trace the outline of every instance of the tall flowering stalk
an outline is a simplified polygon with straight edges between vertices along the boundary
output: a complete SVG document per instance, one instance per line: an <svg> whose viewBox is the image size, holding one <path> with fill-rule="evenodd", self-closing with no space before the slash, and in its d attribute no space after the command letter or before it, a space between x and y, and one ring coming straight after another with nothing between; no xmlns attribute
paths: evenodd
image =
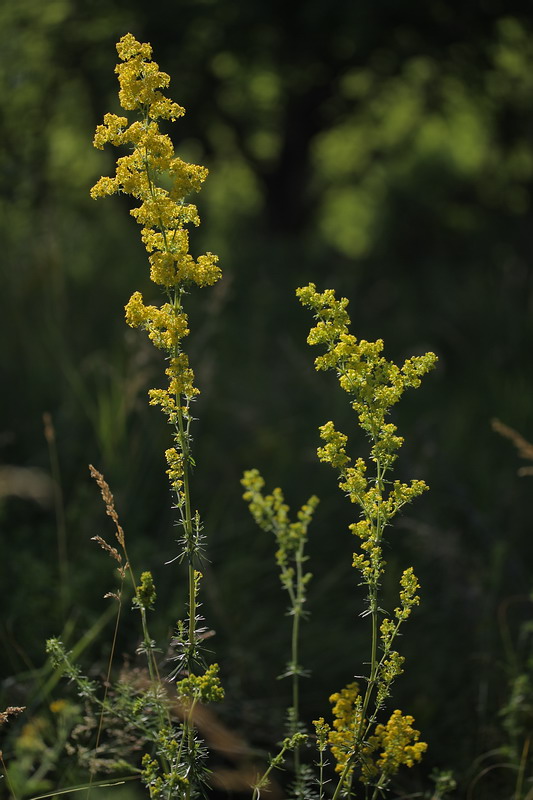
<svg viewBox="0 0 533 800"><path fill-rule="evenodd" d="M386 417L408 387L419 387L423 375L434 366L437 357L431 353L409 359L400 367L382 357L383 342L358 341L349 331L348 299L337 300L333 291L317 292L314 283L296 291L301 303L314 312L317 325L311 329L308 339L310 345L324 345L327 351L315 360L317 370L335 369L341 387L348 393L359 424L371 442L369 461L360 457L353 461L346 453L348 437L337 430L331 420L319 429L324 445L317 450L320 460L330 464L339 474L339 489L360 509L360 519L349 527L360 542L360 551L353 554L353 565L367 591L365 616L370 618L371 634L370 638L369 669L364 688L354 682L332 696L334 720L332 729L321 719L316 722L317 739L323 749L326 733L340 778L332 797L354 797L353 781L356 776L368 788L373 785L372 800L382 794L393 775L402 764L410 766L420 759L427 746L419 740L419 733L412 728L413 719L396 710L385 725L377 723L378 715L391 693L392 683L402 671L403 658L393 647L401 626L419 602L417 579L411 566L404 571L400 581L399 604L392 614L382 611L380 600L380 587L386 564L383 554L384 531L402 507L428 488L423 481L415 480L408 484L388 478L404 439L397 435L395 425L386 421Z"/></svg>
<svg viewBox="0 0 533 800"><path fill-rule="evenodd" d="M172 428L173 446L166 451L167 469L181 531L177 559L188 566L188 618L179 622L175 641L177 665L173 676L181 678L177 685L178 696L190 712L185 717L185 735L177 738L169 732L162 732L158 753L167 771L159 775L157 763L147 758L144 776L152 797L167 797L168 792L177 791L180 797L189 798L195 794L194 780L201 748L195 740L192 719L195 703L220 699L223 693L217 676L218 665L206 668L201 647L203 630L198 600L201 580L202 530L199 513L191 508L190 473L194 463L191 452L191 405L198 393L183 341L190 331L183 301L191 286L205 287L216 283L221 275L215 254L207 253L195 259L189 252L188 225L198 226L200 221L196 206L186 200L190 194L199 190L207 175L206 167L186 163L175 154L171 139L159 129L159 120L175 121L185 113L183 108L166 97L162 92L171 80L152 59L152 47L127 33L116 46L120 61L115 70L120 84L119 99L124 110L136 113L137 119L130 124L125 116L106 114L94 137L94 146L102 150L106 143L130 148L130 152L117 160L115 177L101 177L90 192L93 199L124 192L139 202L130 212L141 226L141 237L148 253L151 280L162 290L163 302L159 305L146 305L140 292L135 292L125 307L127 324L145 330L154 345L165 353L167 388L149 390L150 404L161 408Z"/></svg>
<svg viewBox="0 0 533 800"><path fill-rule="evenodd" d="M305 552L308 528L319 501L315 495L311 496L298 512L296 521L291 522L289 514L290 510L280 488L275 488L272 493L265 495L263 491L265 482L257 469L245 471L241 484L246 490L243 496L256 523L264 530L274 534L277 547L276 561L280 571L280 581L290 600L288 614L292 619L291 644L291 654L281 678L291 677L292 687L292 702L288 709L287 732L290 737L294 737L306 730L300 718L300 678L309 675L300 663L300 622L306 615L305 609L307 587L313 575L304 569L308 558ZM293 741L294 760L294 776L293 797L297 800L306 800L306 793L308 786L308 773L300 758L300 749L304 739Z"/></svg>

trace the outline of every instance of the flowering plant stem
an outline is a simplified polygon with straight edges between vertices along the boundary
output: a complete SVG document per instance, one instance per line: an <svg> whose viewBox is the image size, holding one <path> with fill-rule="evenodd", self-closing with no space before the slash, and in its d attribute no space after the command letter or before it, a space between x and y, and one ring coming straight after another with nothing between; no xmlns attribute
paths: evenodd
<svg viewBox="0 0 533 800"><path fill-rule="evenodd" d="M292 687L292 704L288 710L288 733L290 737L302 732L303 725L300 719L300 678L308 674L299 663L300 623L306 613L304 609L306 601L307 586L312 576L304 568L307 557L304 552L307 541L307 531L319 499L314 495L301 507L294 522L290 522L289 507L285 504L282 489L276 488L269 496L262 492L265 483L258 470L254 469L245 472L241 482L246 490L243 497L248 503L250 511L257 524L264 530L274 534L277 546L276 559L280 572L280 582L289 595L290 605L288 613L292 618L291 635L291 656L281 677L291 677ZM300 744L294 746L294 773L295 777L294 792L297 798L304 798L304 783L300 755Z"/></svg>
<svg viewBox="0 0 533 800"><path fill-rule="evenodd" d="M203 756L193 723L193 709L196 702L220 700L224 694L217 676L218 666L206 667L201 645L203 632L198 599L202 575L198 568L202 558L202 529L198 512L193 513L191 501L191 467L195 465L191 453L191 405L199 391L194 384L194 375L181 342L190 332L183 301L191 286L211 286L222 276L215 255L207 253L195 259L190 255L188 226L200 223L196 206L186 200L189 194L199 190L207 175L206 168L184 162L175 154L172 141L159 130L158 119L174 121L184 114L184 109L167 98L161 90L167 87L170 79L152 59L152 47L127 34L116 45L120 61L116 68L120 84L119 99L125 111L136 111L139 119L128 125L128 118L106 113L94 136L94 145L101 150L107 142L117 146L129 146L131 153L117 159L116 176L100 178L90 192L94 198L119 192L129 194L141 204L130 212L142 226L141 237L149 255L151 280L162 290L166 300L161 306L145 305L140 292L134 292L126 306L126 321L130 326L144 329L155 346L166 353L168 388L150 390L150 404L161 407L172 429L174 446L166 450L167 472L181 530L178 555L172 561L185 562L187 571L187 619L178 621L176 636L172 643L176 649L174 678L180 678L177 684L178 698L189 707L177 733L173 733L169 718L158 739L157 755L165 768L163 775L149 755L143 763L143 778L153 798L181 797L187 799L197 795L202 778L201 764ZM145 584L137 603L140 608L144 641L151 681L160 682L154 644L149 637L146 612L155 596L149 573L143 573ZM169 187L161 186L161 176Z"/></svg>
<svg viewBox="0 0 533 800"><path fill-rule="evenodd" d="M409 359L400 367L382 357L383 342L358 341L349 331L348 299L336 300L333 290L318 293L313 283L296 291L300 301L314 312L317 325L309 331L308 344L324 344L327 352L315 360L317 370L335 369L342 389L348 393L360 426L371 440L369 464L362 457L352 461L346 451L348 437L337 430L330 420L319 430L324 445L318 449L318 457L338 471L339 487L360 510L360 519L349 528L361 541L360 552L353 555L353 565L361 575L361 583L367 587L366 608L361 616L370 618L370 661L365 690L362 695L356 682L330 697L335 717L332 729L321 719L314 722L321 749L327 739L337 763L338 780L332 800L342 796L353 797L352 783L356 777L368 788L374 787L372 799L383 793L391 777L403 763L411 767L428 746L418 741L419 733L411 727L413 719L396 710L385 726L377 723L377 718L391 692L392 683L402 671L403 657L392 648L400 626L419 602L417 580L411 567L405 570L400 581L400 604L391 616L380 607L380 587L386 564L383 554L383 540L385 528L404 505L428 488L423 481L414 480L409 484L389 480L388 475L403 441L396 433L396 427L385 420L392 406L398 402L406 388L419 386L421 377L435 364L436 357L431 353ZM373 474L367 477L369 465ZM378 759L373 754L381 749Z"/></svg>
<svg viewBox="0 0 533 800"><path fill-rule="evenodd" d="M296 751L305 740L306 738L305 734L300 733L296 733L291 736L284 739L280 750L275 756L270 758L270 763L267 769L254 785L251 800L260 800L262 789L268 786L270 774L276 768L281 768L285 759L285 753L292 750Z"/></svg>

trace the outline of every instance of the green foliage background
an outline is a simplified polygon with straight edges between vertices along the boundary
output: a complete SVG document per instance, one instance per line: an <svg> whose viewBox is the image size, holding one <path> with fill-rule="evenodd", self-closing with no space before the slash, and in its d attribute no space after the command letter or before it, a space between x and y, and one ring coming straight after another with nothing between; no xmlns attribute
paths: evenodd
<svg viewBox="0 0 533 800"><path fill-rule="evenodd" d="M313 581L305 655L312 672L306 700L308 716L327 713L327 696L353 677L365 656L347 526L352 520L328 470L316 462L317 426L331 418L345 431L352 425L349 410L332 377L316 374L305 339L311 321L295 301L294 288L311 280L348 297L356 336L385 339L387 355L396 360L431 348L439 355L439 369L399 409L396 420L406 439L400 477L426 479L432 491L410 508L391 537L390 558L398 572L412 562L423 586L422 604L401 647L409 660L397 700L413 714L429 745L428 765L454 766L465 779L474 758L501 741L497 713L505 699L511 660L502 647L501 631L514 637L527 606L514 601L505 617L504 604L531 591L531 479L516 477L518 461L512 446L489 429L495 415L531 438L532 343L533 15L530 2L409 2L185 0L179 3L108 0L11 0L2 5L0 200L2 241L0 477L1 639L4 703L27 700L29 678L43 662L44 639L68 626L72 642L106 610L102 594L113 586L110 565L89 538L106 527L98 493L88 478L88 461L101 468L113 488L134 562L157 577L162 638L177 618L185 589L177 567L162 565L175 554L163 454L168 444L164 421L147 403L146 389L160 381L161 363L142 336L126 328L121 310L135 288L150 292L145 255L125 200L114 198L98 205L87 196L90 185L112 169L113 154L93 151L91 134L105 111L117 111L114 44L126 30L154 46L155 58L171 76L171 96L188 110L173 131L182 158L208 165L211 174L198 202L203 221L192 246L219 253L226 277L202 297L191 296L190 358L203 393L197 405L195 493L209 539L206 614L235 707L227 713L250 737L269 742L285 703L285 686L273 680L285 663L288 632L270 539L255 528L241 499L240 473L254 465L297 506L313 491L323 499L310 535ZM59 454L67 541L68 581L60 583L57 528L42 412L52 414ZM105 655L110 636L90 651L96 672ZM137 633L124 629L121 647L131 651Z"/></svg>

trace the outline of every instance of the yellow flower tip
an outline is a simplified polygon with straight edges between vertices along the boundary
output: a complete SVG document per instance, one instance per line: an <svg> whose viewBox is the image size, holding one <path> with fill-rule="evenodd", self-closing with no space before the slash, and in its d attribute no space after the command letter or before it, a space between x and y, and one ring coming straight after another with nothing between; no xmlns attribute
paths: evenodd
<svg viewBox="0 0 533 800"><path fill-rule="evenodd" d="M108 177L101 177L94 186L90 189L90 195L92 199L113 195L118 191L116 180Z"/></svg>
<svg viewBox="0 0 533 800"><path fill-rule="evenodd" d="M178 104L170 101L168 98L156 95L148 110L148 115L151 120L164 119L174 121L186 114L185 109Z"/></svg>
<svg viewBox="0 0 533 800"><path fill-rule="evenodd" d="M192 283L202 287L214 284L221 276L217 257L209 252L195 259L190 255L187 226L200 224L200 219L195 205L185 201L190 192L199 190L208 173L205 167L187 163L175 155L171 138L159 132L158 119L176 120L186 112L183 108L166 97L161 90L169 86L170 78L152 59L152 47L128 33L116 44L120 61L115 70L120 84L119 99L124 110L138 112L141 118L129 124L127 117L106 113L102 124L97 127L94 138L94 146L101 150L107 142L115 146L129 145L131 151L117 160L115 177L101 177L91 189L91 197L96 198L121 192L129 195L140 202L130 213L142 227L142 239L149 254L151 279L176 300L178 293ZM167 354L170 365L168 389L150 391L150 403L161 407L173 426L181 412L186 419L190 419L189 401L200 393L194 385L194 376L185 354L180 352L182 339L189 334L187 317L178 302L165 303L160 307L144 304L141 292L135 292L125 306L126 321L129 326L144 328L153 344ZM180 490L179 464L171 465L169 474L174 487ZM163 174L170 178L169 189L157 184ZM178 473L172 475L174 465Z"/></svg>
<svg viewBox="0 0 533 800"><path fill-rule="evenodd" d="M147 307L144 307L142 295L138 290L131 297L125 307L126 319L127 324L131 327L137 327L143 324L146 318Z"/></svg>
<svg viewBox="0 0 533 800"><path fill-rule="evenodd" d="M318 718L320 719L313 720L313 725L315 729L317 740L318 749L321 751L325 750L328 742L328 738L331 730L330 726L325 721L323 717Z"/></svg>
<svg viewBox="0 0 533 800"><path fill-rule="evenodd" d="M241 480L241 483L243 487L253 494L259 493L265 487L265 482L258 470L256 468L245 471Z"/></svg>
<svg viewBox="0 0 533 800"><path fill-rule="evenodd" d="M116 47L119 57L122 61L126 61L132 58L139 56L143 59L148 60L152 57L152 46L148 43L139 43L131 33L127 33L121 38Z"/></svg>
<svg viewBox="0 0 533 800"><path fill-rule="evenodd" d="M139 607L148 610L152 609L157 597L152 575L150 571L146 571L141 574L141 581L140 585L136 587L136 600Z"/></svg>

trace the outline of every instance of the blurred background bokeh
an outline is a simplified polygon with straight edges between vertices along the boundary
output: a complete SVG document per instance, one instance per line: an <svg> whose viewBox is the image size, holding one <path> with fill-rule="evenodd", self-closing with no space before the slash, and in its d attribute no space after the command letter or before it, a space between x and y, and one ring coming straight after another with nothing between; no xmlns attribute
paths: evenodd
<svg viewBox="0 0 533 800"><path fill-rule="evenodd" d="M99 495L88 474L89 461L104 472L114 492L135 567L153 570L160 598L154 628L163 642L182 612L185 584L179 565L163 565L177 553L163 455L169 439L162 414L147 405L146 389L162 384L161 359L142 334L126 328L122 308L135 289L155 298L139 233L124 197L94 203L87 192L98 176L112 173L115 152L92 149L92 133L106 111L118 112L115 42L127 31L154 46L154 57L171 78L170 95L188 111L170 130L181 158L208 166L211 174L198 200L203 225L192 237L192 251L219 253L225 278L215 287L190 294L191 333L187 346L202 394L196 406L194 500L203 515L209 550L204 608L230 697L224 712L232 727L260 744L275 742L290 686L275 680L286 662L289 631L270 538L255 527L241 498L241 471L255 466L297 507L313 492L322 498L311 532L310 620L303 633L304 663L313 673L303 689L306 718L328 713L328 695L359 674L368 653L357 578L351 567L353 513L336 488L334 473L316 460L317 426L330 419L352 436L352 453L364 454L367 448L333 375L316 374L306 336L312 320L296 301L294 289L310 281L348 297L355 335L385 340L387 356L396 360L431 349L439 355L439 368L401 402L394 418L406 440L399 463L399 477L426 479L432 490L410 507L390 534L389 562L394 577L412 563L422 585L422 604L400 644L407 661L393 704L414 715L430 747L419 781L435 766L454 768L463 788L472 781L475 759L506 741L499 710L509 701L509 681L525 669L533 558L531 477L516 476L521 462L512 444L490 429L494 416L533 438L533 208L533 9L530 1L355 0L232 0L9 0L0 6L1 226L0 635L3 704L26 704L43 663L46 636L62 634L71 645L95 625L103 630L81 657L96 675L102 668L111 638L103 594L115 586L112 565L90 537L110 530ZM136 650L135 619L122 627L119 655ZM389 605L395 605L394 580L384 586ZM500 796L478 783L476 798Z"/></svg>

